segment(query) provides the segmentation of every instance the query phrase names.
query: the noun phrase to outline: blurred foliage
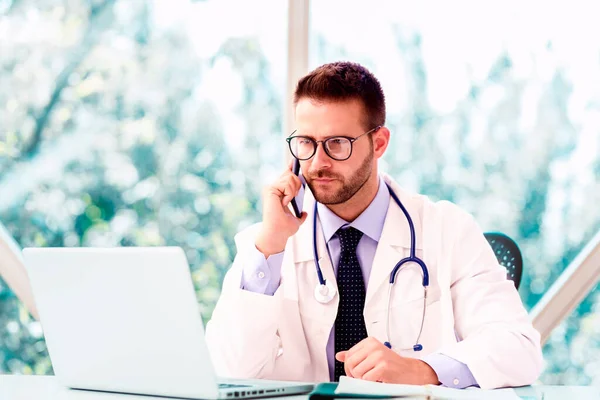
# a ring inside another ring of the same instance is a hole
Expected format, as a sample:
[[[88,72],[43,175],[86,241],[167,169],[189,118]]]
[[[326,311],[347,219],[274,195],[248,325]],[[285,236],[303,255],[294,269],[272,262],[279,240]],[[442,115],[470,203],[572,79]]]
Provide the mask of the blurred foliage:
[[[577,74],[583,67],[575,63],[579,54],[600,54],[600,40],[590,40],[586,29],[597,24],[591,19],[577,38],[584,44],[580,53],[570,52],[570,45],[558,50],[549,39],[542,49],[534,48],[534,41],[525,30],[524,45],[489,43],[490,48],[503,48],[487,66],[487,73],[481,72],[483,62],[477,58],[477,44],[487,44],[483,38],[465,43],[452,43],[453,32],[444,33],[444,26],[421,30],[411,19],[419,12],[404,17],[404,23],[396,23],[388,15],[396,6],[380,2],[381,9],[365,17],[354,11],[341,11],[338,17],[345,21],[333,36],[325,17],[328,7],[336,8],[341,2],[313,5],[311,17],[314,33],[312,55],[315,66],[339,59],[355,60],[368,66],[381,80],[387,95],[401,93],[400,107],[388,107],[387,125],[392,133],[391,142],[383,159],[384,168],[403,185],[433,198],[450,200],[474,214],[483,230],[504,232],[517,241],[524,257],[524,275],[519,291],[524,304],[531,310],[567,266],[600,229],[600,110],[600,59],[594,58],[595,64],[585,66],[585,75]],[[600,385],[600,290],[597,286],[556,330],[543,348],[546,367],[540,379],[544,384]],[[365,24],[374,18],[382,29],[352,36],[353,17]],[[442,110],[431,87],[437,83],[437,93],[456,99],[448,109]],[[452,71],[441,76],[461,78],[465,70],[467,88],[440,80],[440,70]],[[467,59],[445,60],[448,55],[461,51]],[[371,51],[359,50],[361,43],[379,43]],[[449,8],[448,21],[462,13],[459,8]],[[506,4],[508,14],[520,15],[510,4]],[[477,18],[466,17],[468,26],[477,25]],[[397,49],[397,53],[385,44],[389,39]],[[482,38],[495,28],[480,32]],[[566,14],[564,23],[572,22]],[[446,34],[450,39],[439,39]]]
[[[209,58],[196,56],[183,25],[175,23],[154,28],[152,2],[121,1],[79,2],[35,1],[12,2],[1,14],[0,27],[13,33],[11,37],[1,36],[0,91],[0,220],[21,246],[139,246],[174,245],[183,247],[190,263],[203,318],[208,320],[218,297],[223,276],[234,255],[234,234],[260,217],[257,205],[260,189],[255,180],[278,170],[283,160],[280,147],[262,144],[281,140],[281,113],[281,95],[268,73],[269,65],[255,37],[227,38]],[[28,316],[4,283],[0,281],[0,372],[51,374],[40,325]],[[225,66],[230,66],[230,79],[240,78],[243,95],[235,108],[235,115],[249,135],[237,134],[236,151],[229,145],[221,123],[223,117],[207,91],[204,73]]]
[[[209,318],[219,294],[221,280],[235,254],[234,233],[259,219],[260,186],[278,173],[284,160],[282,129],[283,82],[277,80],[274,65],[282,63],[269,57],[258,35],[234,35],[217,40],[217,34],[199,38],[189,27],[203,22],[190,21],[214,2],[164,2],[53,0],[0,1],[0,34],[0,63],[0,220],[21,246],[111,246],[174,245],[183,247],[188,258],[204,320]],[[402,108],[388,107],[388,124],[394,135],[382,165],[403,185],[436,198],[452,200],[473,213],[484,229],[505,232],[518,241],[525,259],[525,273],[519,294],[530,309],[600,227],[600,140],[600,90],[582,96],[566,66],[551,66],[552,73],[541,78],[534,69],[528,77],[516,72],[512,53],[499,51],[484,77],[473,77],[451,111],[442,112],[431,103],[431,64],[425,56],[423,33],[393,24],[390,29],[394,48],[384,55],[399,54],[402,85],[384,87],[386,93],[402,92],[407,100]],[[541,380],[548,384],[587,384],[600,382],[600,294],[596,288],[555,333],[544,349],[547,367]],[[40,326],[27,315],[8,288],[0,280],[0,373],[52,373]],[[353,50],[353,46],[331,41],[327,32],[316,32],[311,49],[316,64],[346,58],[366,64],[378,77],[378,66],[387,63]],[[197,48],[204,41],[217,44],[207,50]],[[596,64],[590,82],[599,77],[600,65]],[[280,57],[286,58],[285,42],[281,40]]]

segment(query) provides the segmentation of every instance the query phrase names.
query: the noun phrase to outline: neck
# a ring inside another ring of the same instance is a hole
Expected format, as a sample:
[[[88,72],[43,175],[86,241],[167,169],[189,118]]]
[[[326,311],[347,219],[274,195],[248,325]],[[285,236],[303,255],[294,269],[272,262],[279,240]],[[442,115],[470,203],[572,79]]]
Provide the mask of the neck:
[[[379,176],[375,170],[374,173],[359,191],[347,201],[343,203],[326,206],[335,214],[346,221],[351,222],[355,220],[371,203],[377,194],[379,187]]]

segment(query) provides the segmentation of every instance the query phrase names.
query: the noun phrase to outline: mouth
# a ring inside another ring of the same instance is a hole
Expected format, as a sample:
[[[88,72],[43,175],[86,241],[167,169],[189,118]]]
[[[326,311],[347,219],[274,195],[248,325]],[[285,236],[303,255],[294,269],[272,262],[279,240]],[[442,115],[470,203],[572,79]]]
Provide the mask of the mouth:
[[[315,183],[320,184],[327,184],[332,182],[336,180],[332,178],[314,178],[311,180]]]

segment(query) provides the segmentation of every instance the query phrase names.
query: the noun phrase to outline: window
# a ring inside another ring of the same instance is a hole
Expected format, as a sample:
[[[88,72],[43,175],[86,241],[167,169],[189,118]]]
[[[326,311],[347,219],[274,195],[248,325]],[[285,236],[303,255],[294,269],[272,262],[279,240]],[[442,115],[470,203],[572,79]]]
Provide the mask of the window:
[[[238,1],[144,1],[124,0],[82,1],[0,1],[0,141],[0,221],[22,246],[179,245],[186,250],[204,317],[209,317],[219,293],[222,278],[234,255],[233,233],[260,218],[257,202],[261,185],[279,175],[283,162],[282,121],[286,66],[287,3],[276,0]],[[0,371],[16,373],[50,373],[50,365],[39,325],[17,307],[17,300],[0,281]]]
[[[186,249],[204,318],[211,314],[223,276],[234,254],[233,233],[258,219],[259,188],[279,175],[285,157],[284,126],[287,55],[287,5],[285,1],[183,0],[98,0],[92,1],[0,0],[0,211],[0,221],[22,246],[178,245]],[[600,29],[593,4],[498,2],[353,2],[331,0],[310,2],[309,69],[334,60],[351,60],[364,64],[380,79],[387,97],[388,125],[394,137],[381,166],[404,186],[437,199],[450,199],[474,214],[484,230],[506,232],[519,243],[526,263],[520,295],[530,309],[600,227],[600,58]],[[547,367],[541,379],[546,384],[589,384],[598,382],[599,293],[597,287],[552,336],[544,348]],[[0,280],[0,372],[47,373],[51,371],[39,324],[30,319]]]
[[[451,200],[474,214],[485,231],[502,231],[517,240],[524,255],[524,278],[519,292],[528,309],[534,305],[567,265],[600,228],[600,90],[600,28],[593,17],[596,9],[590,4],[562,4],[507,2],[394,2],[374,1],[350,8],[344,1],[311,2],[310,19],[311,23],[309,60],[310,68],[336,60],[352,60],[367,66],[381,81],[387,100],[387,124],[393,136],[382,166],[404,186],[435,198]],[[547,384],[589,384],[600,379],[600,369],[591,362],[600,350],[597,338],[600,331],[594,311],[599,305],[597,288],[544,347],[547,369],[540,379]]]

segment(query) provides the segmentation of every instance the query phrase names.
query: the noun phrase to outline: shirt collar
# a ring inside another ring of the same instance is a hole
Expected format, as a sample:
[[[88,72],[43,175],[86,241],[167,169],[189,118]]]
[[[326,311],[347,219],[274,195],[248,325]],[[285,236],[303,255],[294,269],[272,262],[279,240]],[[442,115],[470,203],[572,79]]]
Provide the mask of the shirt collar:
[[[321,203],[317,203],[317,209],[326,242],[329,242],[340,227],[347,226],[351,226],[359,230],[378,243],[381,236],[387,212],[389,206],[390,196],[389,190],[383,179],[379,176],[379,186],[377,194],[373,200],[369,205],[354,221],[349,223],[335,214],[327,207]]]

